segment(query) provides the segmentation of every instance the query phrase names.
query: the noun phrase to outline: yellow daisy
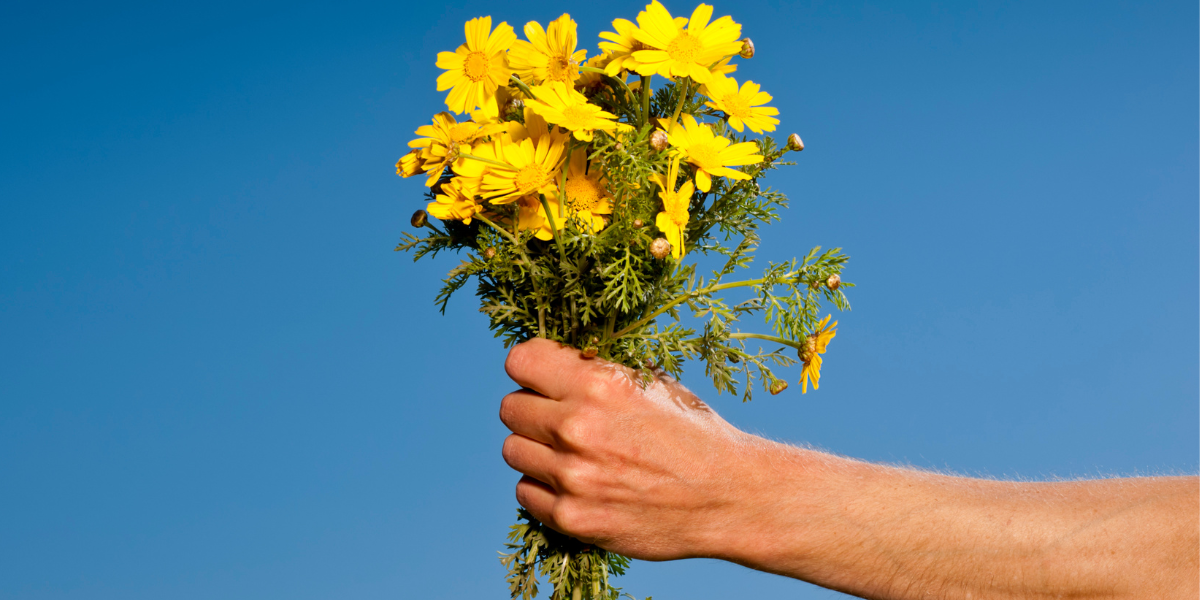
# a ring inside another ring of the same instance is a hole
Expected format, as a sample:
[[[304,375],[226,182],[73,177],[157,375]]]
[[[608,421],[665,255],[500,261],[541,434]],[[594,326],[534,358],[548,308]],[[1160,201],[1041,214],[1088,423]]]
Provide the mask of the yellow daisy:
[[[435,201],[428,204],[426,209],[429,214],[443,221],[451,220],[460,221],[466,224],[470,224],[473,216],[482,211],[482,206],[468,193],[463,191],[463,182],[460,178],[456,177],[441,187],[441,193],[437,194]]]
[[[564,158],[567,133],[555,131],[544,135],[516,140],[505,134],[492,142],[476,146],[470,154],[483,160],[463,159],[454,164],[454,171],[461,176],[480,180],[477,193],[494,204],[507,204],[527,196],[545,195],[549,198],[557,198],[556,177],[559,173]]]
[[[589,103],[586,97],[566,84],[559,82],[553,82],[531,88],[537,99],[526,100],[527,106],[550,123],[570,131],[581,141],[592,141],[594,130],[614,131],[617,127],[616,116],[603,110],[599,107]]]
[[[802,393],[806,393],[808,382],[811,381],[815,389],[819,389],[820,370],[822,363],[821,354],[825,353],[828,343],[836,334],[837,321],[828,326],[831,315],[827,315],[817,326],[817,331],[806,338],[804,345],[798,352],[803,364],[801,375]]]
[[[604,67],[607,74],[615,77],[622,71],[636,71],[638,64],[632,57],[632,53],[637,51],[654,49],[638,40],[635,35],[637,24],[625,19],[617,19],[612,22],[615,32],[603,32],[598,35],[603,39],[607,41],[599,42],[600,49],[612,55],[612,60]],[[673,20],[677,27],[681,29],[687,25],[687,17],[677,17]],[[640,20],[645,11],[638,14]]]
[[[424,172],[419,149],[413,149],[402,157],[396,164],[397,174],[405,178]]]
[[[432,187],[442,175],[443,170],[462,155],[470,153],[472,143],[487,136],[504,131],[506,127],[498,124],[482,125],[472,121],[458,123],[453,115],[443,111],[434,116],[432,124],[419,127],[415,133],[422,137],[409,142],[409,146],[418,151],[421,162],[420,170],[427,173],[427,187]]]
[[[658,74],[668,78],[687,76],[700,83],[708,83],[713,77],[711,69],[716,63],[741,51],[741,27],[727,15],[710,23],[713,7],[702,3],[693,11],[686,30],[681,27],[658,0],[654,0],[638,18],[639,28],[633,32],[635,38],[652,49],[634,51],[631,56],[637,64],[637,72],[642,75]]]
[[[730,139],[715,135],[709,125],[699,123],[690,115],[684,114],[683,124],[675,123],[671,124],[668,134],[669,143],[683,152],[689,163],[696,167],[696,185],[701,191],[708,192],[711,188],[711,177],[722,176],[732,179],[748,180],[751,176],[729,167],[756,164],[762,161],[763,157],[757,153],[758,145],[752,142],[745,142],[731,145]]]
[[[684,183],[679,189],[675,191],[675,184],[679,171],[680,157],[676,156],[672,161],[668,174],[665,178],[660,174],[656,174],[651,177],[661,190],[658,197],[662,200],[664,210],[656,216],[656,226],[663,232],[670,243],[672,256],[677,259],[681,259],[684,253],[684,247],[686,227],[689,219],[689,208],[694,189],[693,184],[690,180]]]
[[[754,132],[761,135],[766,131],[774,131],[779,120],[773,116],[780,114],[777,108],[762,106],[773,99],[768,93],[760,91],[760,86],[750,81],[743,83],[740,90],[735,79],[728,77],[715,77],[705,87],[703,93],[713,100],[705,104],[714,109],[725,112],[728,116],[727,123],[739,132],[743,132],[743,126],[749,127]]]
[[[503,22],[496,27],[495,31],[491,31],[491,16],[473,19],[465,24],[466,43],[458,47],[455,52],[439,52],[436,66],[447,71],[437,78],[437,91],[451,90],[445,102],[452,111],[462,114],[482,105],[495,94],[496,89],[506,85],[511,75],[505,54],[517,39],[511,26]]]
[[[586,50],[576,51],[577,41],[577,26],[568,14],[564,14],[543,30],[540,24],[531,21],[525,25],[524,32],[529,41],[517,40],[509,54],[510,65],[524,83],[531,85],[555,81],[570,84],[579,76],[579,65],[585,61]]]
[[[571,213],[585,224],[592,233],[600,232],[606,224],[602,215],[612,214],[611,195],[607,189],[605,180],[600,172],[599,166],[592,162],[589,169],[586,149],[578,149],[573,152],[570,158],[566,183],[561,195],[564,203]]]

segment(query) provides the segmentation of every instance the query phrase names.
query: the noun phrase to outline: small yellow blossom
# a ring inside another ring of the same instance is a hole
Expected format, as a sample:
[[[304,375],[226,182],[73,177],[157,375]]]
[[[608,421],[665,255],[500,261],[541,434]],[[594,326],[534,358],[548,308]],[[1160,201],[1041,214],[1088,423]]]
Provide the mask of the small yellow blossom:
[[[660,188],[659,198],[663,201],[663,211],[656,216],[656,226],[663,232],[670,243],[672,256],[677,259],[681,259],[684,253],[684,248],[686,228],[689,218],[689,208],[694,190],[693,183],[689,180],[676,190],[675,185],[679,172],[680,157],[676,156],[672,161],[667,176],[656,174],[651,177]]]
[[[533,230],[536,238],[543,240],[553,239],[554,235],[551,225],[551,219],[547,217],[544,207],[537,196],[525,196],[518,201],[518,231]],[[554,229],[562,229],[565,224],[565,219],[558,217],[559,205],[556,199],[547,198],[547,202],[552,212]]]
[[[699,123],[690,115],[684,114],[683,124],[673,123],[668,131],[668,138],[671,146],[679,149],[686,157],[687,161],[696,167],[696,185],[701,191],[708,192],[711,188],[711,177],[722,176],[732,179],[749,180],[751,176],[729,167],[756,164],[763,160],[763,156],[758,154],[758,146],[752,142],[745,142],[731,145],[730,139],[715,135],[709,125]]]
[[[437,91],[451,90],[445,102],[451,110],[462,115],[483,104],[495,94],[497,88],[506,85],[511,75],[505,54],[516,40],[516,36],[511,26],[503,22],[496,27],[495,31],[491,31],[491,16],[473,19],[465,24],[466,43],[458,47],[455,52],[439,52],[436,66],[447,71],[437,78]]]
[[[459,175],[479,181],[478,194],[494,204],[507,204],[527,196],[545,195],[549,198],[557,198],[556,177],[559,173],[564,159],[567,136],[565,132],[556,131],[518,139],[508,135],[503,135],[489,143],[479,145],[472,150],[471,157],[455,162],[454,171]]]
[[[623,71],[636,71],[638,64],[632,57],[632,52],[654,49],[638,40],[634,33],[638,28],[636,24],[626,19],[617,19],[612,22],[615,32],[603,32],[598,35],[603,39],[608,41],[599,42],[600,49],[610,54],[613,58],[604,67],[607,74],[614,77]],[[680,29],[687,26],[687,17],[675,17],[674,24]],[[638,16],[639,21],[645,13],[643,10]]]
[[[422,137],[409,142],[409,146],[419,152],[420,165],[419,171],[427,173],[426,187],[431,187],[437,182],[445,168],[449,166],[463,154],[470,154],[472,143],[485,137],[506,130],[505,126],[499,124],[481,125],[473,121],[457,122],[454,116],[447,112],[440,112],[434,116],[432,124],[419,127],[415,133]],[[405,169],[416,168],[410,164],[402,165]],[[407,160],[411,163],[413,159],[406,156],[402,161]]]
[[[713,7],[702,3],[694,10],[687,24],[687,30],[683,29],[658,0],[654,0],[638,18],[639,27],[632,33],[636,39],[652,49],[635,51],[631,54],[640,75],[658,74],[668,78],[688,77],[700,83],[707,83],[714,77],[711,68],[717,63],[740,52],[742,47],[740,39],[741,27],[728,16],[722,17],[710,23]]]
[[[466,224],[470,224],[473,216],[482,211],[482,206],[468,193],[463,190],[463,182],[460,178],[456,177],[441,186],[441,193],[437,194],[434,202],[429,203],[426,210],[431,215],[443,221],[451,220],[460,221]]]
[[[617,128],[615,116],[588,102],[587,97],[562,82],[553,82],[548,84],[531,88],[537,100],[526,100],[526,105],[547,121],[572,132],[576,138],[582,141],[592,141],[594,130],[613,131]]]
[[[410,177],[423,172],[422,163],[420,156],[420,149],[412,149],[399,160],[396,165],[397,174],[405,178]]]
[[[513,70],[526,84],[533,85],[548,82],[563,82],[571,85],[579,76],[579,65],[585,61],[586,50],[576,50],[577,42],[577,25],[568,14],[564,14],[544,29],[536,22],[528,22],[523,30],[529,41],[517,40],[509,54],[509,61]]]
[[[607,224],[601,215],[608,215],[612,213],[611,195],[607,189],[606,182],[602,175],[598,164],[593,163],[589,166],[587,159],[587,150],[582,148],[574,151],[570,158],[565,187],[560,195],[566,208],[593,233],[599,232]]]
[[[819,389],[820,370],[822,365],[822,359],[821,354],[825,353],[828,343],[836,334],[837,321],[828,325],[831,315],[827,315],[817,326],[817,331],[806,338],[804,342],[804,346],[799,352],[803,365],[801,375],[802,393],[806,393],[809,380],[813,385],[814,389]]]
[[[768,93],[760,91],[760,86],[751,81],[745,81],[739,90],[736,80],[730,77],[715,77],[704,88],[703,93],[713,100],[705,104],[714,109],[725,112],[728,116],[728,122],[731,127],[742,133],[744,126],[761,135],[766,131],[774,131],[779,121],[775,116],[779,114],[778,109],[762,105],[771,101],[772,97]]]

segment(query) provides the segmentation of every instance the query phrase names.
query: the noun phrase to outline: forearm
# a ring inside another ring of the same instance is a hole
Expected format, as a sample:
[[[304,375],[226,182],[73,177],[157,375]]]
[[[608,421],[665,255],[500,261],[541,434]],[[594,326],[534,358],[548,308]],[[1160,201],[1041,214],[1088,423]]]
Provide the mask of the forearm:
[[[1118,479],[1080,482],[1032,483],[994,481],[945,476],[870,464],[768,442],[748,440],[745,457],[737,468],[743,475],[729,518],[707,554],[869,598],[1196,598],[1199,514],[1197,478]]]

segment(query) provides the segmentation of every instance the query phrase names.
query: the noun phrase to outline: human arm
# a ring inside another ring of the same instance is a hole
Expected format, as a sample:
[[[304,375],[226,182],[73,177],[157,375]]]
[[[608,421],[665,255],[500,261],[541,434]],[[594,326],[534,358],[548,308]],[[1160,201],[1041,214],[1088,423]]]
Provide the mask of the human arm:
[[[515,433],[504,442],[504,459],[524,475],[517,487],[518,501],[551,527],[618,553],[649,560],[707,557],[723,559],[868,598],[1196,598],[1200,556],[1200,482],[1194,477],[1141,478],[1049,483],[1005,482],[947,476],[866,463],[770,441],[736,430],[681,385],[663,376],[644,389],[630,370],[604,361],[582,359],[578,352],[541,339],[516,346],[505,363],[508,373],[524,389],[504,397],[500,418]]]

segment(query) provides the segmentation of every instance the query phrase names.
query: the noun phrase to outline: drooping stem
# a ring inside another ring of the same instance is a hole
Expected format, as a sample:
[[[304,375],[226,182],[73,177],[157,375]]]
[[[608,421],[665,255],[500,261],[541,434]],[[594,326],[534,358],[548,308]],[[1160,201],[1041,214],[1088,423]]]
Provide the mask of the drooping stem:
[[[540,201],[550,225],[552,236],[555,241],[561,260],[566,263],[565,251],[558,230],[557,225],[548,202],[544,194],[539,194]]]
[[[789,340],[776,336],[752,333],[735,333],[728,336],[732,339],[759,339],[774,342],[798,349],[802,348],[800,342]]]
[[[757,279],[709,285],[700,289],[685,293],[670,300],[661,307],[643,318],[613,334],[612,338],[618,338],[649,323],[672,308],[693,298],[728,289],[758,285],[766,280],[761,278]],[[798,271],[785,275],[782,280],[797,275]]]
[[[511,75],[510,78],[513,83],[525,94],[531,99],[537,100],[536,96],[533,93],[527,84],[524,83],[520,78],[515,75]]]
[[[650,105],[650,76],[643,75],[640,77],[642,125],[649,123],[650,119],[649,109]]]
[[[476,214],[473,218],[478,219],[491,227],[499,233],[510,240],[515,245],[520,246],[519,240],[513,235],[503,228],[489,220],[481,214]]]
[[[671,125],[673,126],[677,122],[683,107],[690,94],[690,79],[686,78],[681,78],[681,82],[684,87],[681,93],[679,101],[671,119]]]

